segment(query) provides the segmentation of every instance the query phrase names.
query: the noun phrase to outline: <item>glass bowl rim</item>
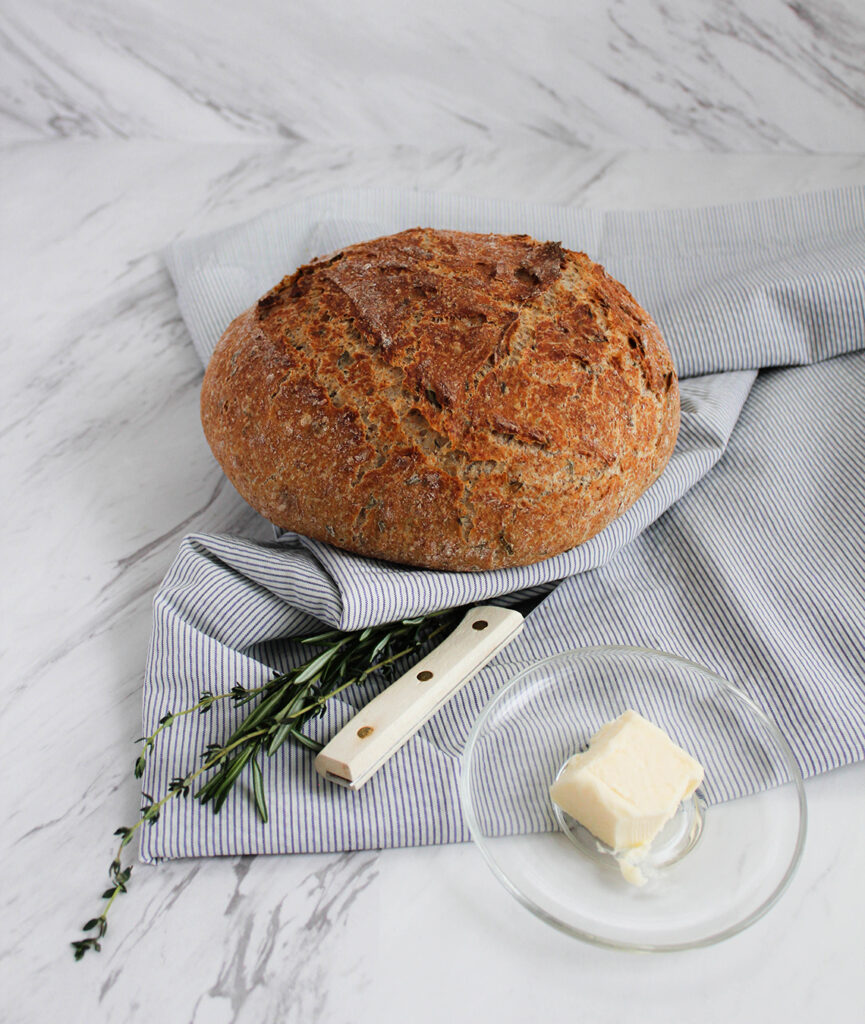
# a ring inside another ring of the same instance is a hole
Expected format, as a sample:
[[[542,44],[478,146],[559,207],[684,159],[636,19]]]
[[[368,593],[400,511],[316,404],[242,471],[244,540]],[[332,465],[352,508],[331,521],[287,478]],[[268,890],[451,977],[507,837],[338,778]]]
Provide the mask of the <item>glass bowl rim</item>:
[[[566,650],[533,661],[514,675],[486,703],[474,723],[465,744],[460,760],[459,787],[461,807],[473,841],[497,879],[512,896],[535,916],[563,933],[602,948],[633,952],[678,952],[710,946],[738,934],[765,916],[787,889],[801,860],[807,831],[807,806],[802,773],[789,744],[772,719],[743,691],[718,673],[704,665],[673,653],[639,645],[590,645]],[[625,942],[607,938],[567,924],[525,895],[492,856],[477,826],[468,784],[468,765],[479,735],[496,706],[530,674],[551,664],[575,658],[612,653],[644,655],[675,663],[715,681],[754,716],[768,732],[780,751],[796,791],[799,818],[797,834],[791,857],[782,877],[764,901],[737,922],[701,938],[682,942],[658,943]]]

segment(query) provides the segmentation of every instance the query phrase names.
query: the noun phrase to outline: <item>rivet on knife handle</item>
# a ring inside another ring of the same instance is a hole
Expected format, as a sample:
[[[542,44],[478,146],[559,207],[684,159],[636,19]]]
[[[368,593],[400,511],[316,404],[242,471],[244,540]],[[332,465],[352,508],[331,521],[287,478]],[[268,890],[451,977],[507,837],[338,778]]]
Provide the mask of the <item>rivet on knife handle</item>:
[[[523,617],[518,611],[492,606],[472,608],[452,633],[436,648],[360,710],[349,723],[340,730],[317,756],[315,762],[316,770],[328,780],[357,790],[441,707],[490,660],[519,633],[523,625]]]

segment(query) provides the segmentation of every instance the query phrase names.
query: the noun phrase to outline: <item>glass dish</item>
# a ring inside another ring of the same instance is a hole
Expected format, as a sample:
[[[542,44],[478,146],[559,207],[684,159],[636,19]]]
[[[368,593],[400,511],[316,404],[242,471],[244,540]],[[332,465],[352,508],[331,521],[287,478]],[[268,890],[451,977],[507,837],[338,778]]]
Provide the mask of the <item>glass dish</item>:
[[[475,724],[462,757],[460,784],[462,805],[473,838],[498,879],[523,905],[549,924],[571,935],[607,947],[647,951],[672,951],[708,945],[735,934],[763,916],[785,890],[800,860],[806,831],[806,805],[802,777],[788,744],[771,720],[742,692],[707,668],[669,654],[636,647],[595,647],[570,651],[539,662],[520,672],[486,707]],[[548,790],[564,763],[604,725],[630,707],[654,723],[705,766],[704,782],[657,838],[644,865],[649,882],[639,887],[627,883],[612,852],[552,803]]]

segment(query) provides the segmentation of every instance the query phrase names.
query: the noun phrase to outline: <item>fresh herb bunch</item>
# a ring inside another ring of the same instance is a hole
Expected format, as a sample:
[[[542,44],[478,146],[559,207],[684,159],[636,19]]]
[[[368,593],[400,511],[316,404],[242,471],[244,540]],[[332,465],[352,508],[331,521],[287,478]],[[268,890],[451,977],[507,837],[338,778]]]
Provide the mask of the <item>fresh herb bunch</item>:
[[[349,632],[331,630],[301,639],[299,643],[321,649],[303,664],[252,689],[237,684],[226,694],[215,694],[205,690],[193,706],[165,715],[151,735],[142,738],[142,748],[133,768],[136,779],[141,777],[160,734],[180,718],[195,713],[207,713],[218,701],[231,700],[235,707],[254,705],[241,723],[223,743],[211,743],[201,755],[201,764],[182,777],[173,778],[166,793],[157,799],[144,792],[144,802],[135,825],[118,827],[119,845],[109,868],[110,887],[101,894],[106,903],[100,915],[87,921],[81,930],[94,933],[71,943],[77,961],[89,951],[101,951],[101,940],[106,934],[108,913],[118,895],[126,892],[133,866],[122,866],[122,854],[143,824],[156,822],[164,805],[173,798],[187,798],[204,775],[212,773],[193,795],[218,813],[247,766],[251,770],[253,800],[261,819],[267,822],[268,812],[259,757],[271,757],[288,741],[318,752],[322,746],[303,733],[304,726],[315,717],[323,715],[329,699],[375,674],[393,675],[398,664],[412,655],[416,661],[430,645],[455,627],[466,611],[461,608]]]

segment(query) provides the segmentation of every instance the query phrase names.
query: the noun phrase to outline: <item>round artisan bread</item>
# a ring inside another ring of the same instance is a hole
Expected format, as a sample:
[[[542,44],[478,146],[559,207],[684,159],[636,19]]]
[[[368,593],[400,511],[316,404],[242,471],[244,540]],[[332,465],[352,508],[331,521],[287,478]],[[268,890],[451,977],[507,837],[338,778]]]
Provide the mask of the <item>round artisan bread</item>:
[[[479,570],[527,564],[559,553],[587,540],[626,510],[659,475],[673,450],[679,423],[679,395],[672,360],[654,322],[623,287],[583,254],[521,235],[504,236],[418,228],[352,246],[314,261],[285,279],[229,326],[214,352],[204,379],[201,408],[205,436],[228,477],[246,501],[276,525],[363,555],[436,569]]]

